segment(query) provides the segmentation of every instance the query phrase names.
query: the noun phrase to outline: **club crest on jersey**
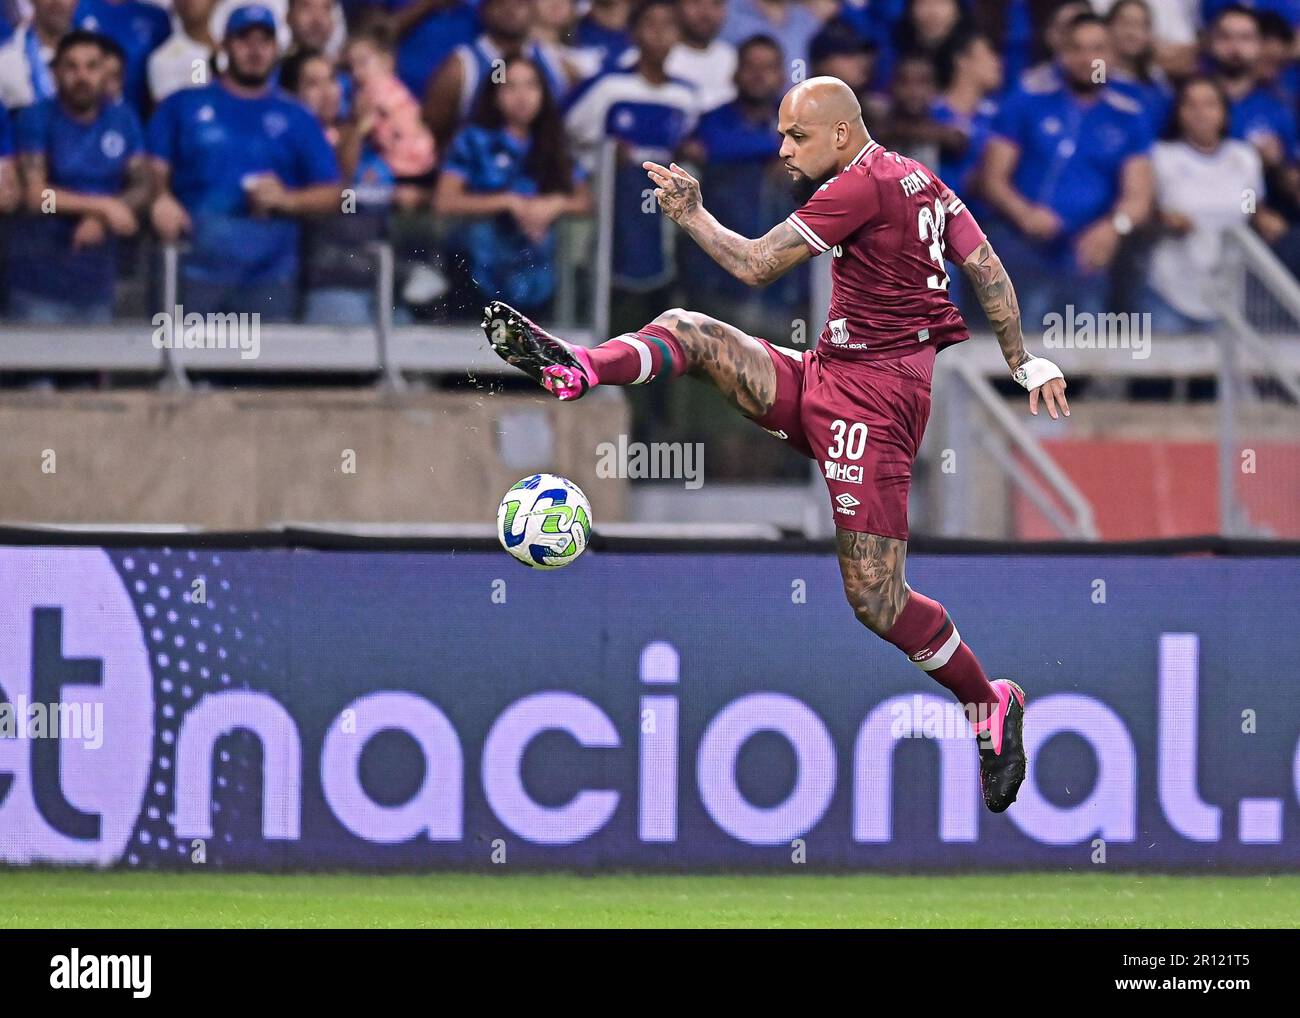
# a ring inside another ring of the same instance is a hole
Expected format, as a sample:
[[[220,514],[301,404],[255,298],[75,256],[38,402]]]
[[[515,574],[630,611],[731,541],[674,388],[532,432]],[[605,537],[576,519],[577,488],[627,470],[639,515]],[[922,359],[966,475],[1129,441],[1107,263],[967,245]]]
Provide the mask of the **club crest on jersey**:
[[[126,142],[124,136],[116,130],[109,130],[104,133],[100,140],[100,148],[103,155],[109,159],[119,158],[126,150]]]
[[[849,338],[846,325],[847,319],[842,318],[834,320],[828,322],[830,333],[831,342],[839,345],[847,344]]]

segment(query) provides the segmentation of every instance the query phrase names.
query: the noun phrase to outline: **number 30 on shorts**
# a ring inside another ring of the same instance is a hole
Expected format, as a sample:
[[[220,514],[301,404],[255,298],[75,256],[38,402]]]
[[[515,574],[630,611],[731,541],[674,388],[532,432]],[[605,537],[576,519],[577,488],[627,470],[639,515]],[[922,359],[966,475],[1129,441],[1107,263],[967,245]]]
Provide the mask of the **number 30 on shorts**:
[[[842,419],[836,419],[831,422],[833,440],[825,455],[832,459],[841,459],[857,460],[863,455],[868,435],[868,426],[860,422],[849,423]]]

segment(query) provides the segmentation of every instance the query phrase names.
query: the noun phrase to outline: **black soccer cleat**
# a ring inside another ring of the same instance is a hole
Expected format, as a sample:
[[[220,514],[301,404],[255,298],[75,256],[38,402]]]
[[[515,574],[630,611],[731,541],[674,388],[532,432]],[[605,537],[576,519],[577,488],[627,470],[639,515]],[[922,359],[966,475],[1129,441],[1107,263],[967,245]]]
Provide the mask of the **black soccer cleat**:
[[[593,373],[580,349],[550,334],[520,312],[501,301],[494,300],[485,307],[481,326],[493,349],[503,360],[525,372],[557,398],[565,401],[581,398],[593,384]]]
[[[1000,704],[994,715],[981,724],[977,737],[980,766],[980,781],[985,803],[990,812],[1003,813],[1017,798],[1018,791],[1026,775],[1026,756],[1023,743],[1024,691],[1018,684],[1009,680],[993,680],[992,685],[1008,695],[1004,707]]]

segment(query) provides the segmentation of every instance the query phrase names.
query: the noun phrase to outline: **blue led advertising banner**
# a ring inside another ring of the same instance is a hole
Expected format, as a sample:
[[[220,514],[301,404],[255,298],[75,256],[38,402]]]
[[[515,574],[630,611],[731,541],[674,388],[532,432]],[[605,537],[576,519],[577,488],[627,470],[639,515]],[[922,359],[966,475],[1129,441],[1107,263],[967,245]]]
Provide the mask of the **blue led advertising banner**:
[[[1026,689],[1030,772],[1016,805],[995,817],[980,805],[976,745],[946,692],[853,619],[831,554],[593,553],[561,572],[534,573],[494,553],[0,547],[0,862],[265,869],[568,868],[766,869],[803,861],[809,869],[1088,868],[1096,865],[1157,870],[1292,868],[1300,864],[1300,569],[1294,559],[983,556],[913,556],[908,564],[911,585],[943,602],[992,675],[1015,677]]]

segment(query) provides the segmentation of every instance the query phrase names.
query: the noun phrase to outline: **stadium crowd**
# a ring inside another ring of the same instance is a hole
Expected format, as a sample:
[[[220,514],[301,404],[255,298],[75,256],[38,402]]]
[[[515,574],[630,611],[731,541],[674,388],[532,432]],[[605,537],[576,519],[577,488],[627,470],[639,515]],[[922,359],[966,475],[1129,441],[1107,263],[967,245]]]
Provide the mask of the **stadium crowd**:
[[[1300,139],[1297,135],[1300,0],[946,0],[422,0],[173,0],[170,8],[145,0],[0,0],[0,225],[4,238],[3,300],[8,319],[33,323],[110,322],[130,289],[156,304],[158,241],[183,244],[180,295],[187,311],[259,311],[264,319],[363,324],[374,316],[374,242],[390,240],[401,255],[401,315],[473,313],[485,293],[545,315],[556,297],[558,222],[593,211],[592,181],[605,141],[615,142],[614,328],[636,327],[673,302],[695,302],[744,324],[784,317],[806,297],[807,276],[799,273],[762,293],[749,292],[687,244],[677,244],[648,197],[641,161],[678,161],[698,169],[709,206],[726,225],[755,237],[799,203],[777,162],[776,105],[791,83],[819,73],[840,77],[858,92],[873,137],[933,167],[968,202],[1013,274],[1029,324],[1055,309],[1150,311],[1157,327],[1188,332],[1212,325],[1221,228],[1248,222],[1294,272],[1300,267]]]

